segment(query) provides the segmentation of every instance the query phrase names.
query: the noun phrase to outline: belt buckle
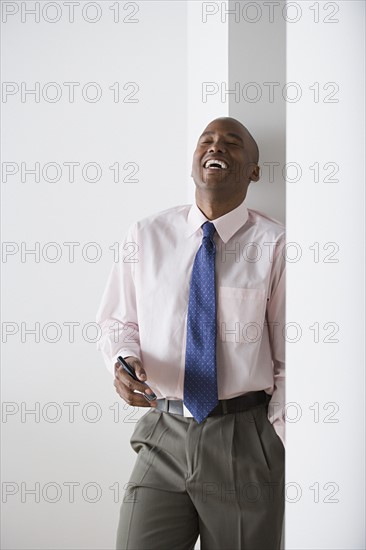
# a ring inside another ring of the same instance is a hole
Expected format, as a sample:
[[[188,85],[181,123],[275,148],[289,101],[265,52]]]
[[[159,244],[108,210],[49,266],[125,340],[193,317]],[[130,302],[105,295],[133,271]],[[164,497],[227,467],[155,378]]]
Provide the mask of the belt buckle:
[[[169,404],[168,411],[169,413],[182,416],[183,414],[183,405],[181,400],[169,399],[167,400]]]

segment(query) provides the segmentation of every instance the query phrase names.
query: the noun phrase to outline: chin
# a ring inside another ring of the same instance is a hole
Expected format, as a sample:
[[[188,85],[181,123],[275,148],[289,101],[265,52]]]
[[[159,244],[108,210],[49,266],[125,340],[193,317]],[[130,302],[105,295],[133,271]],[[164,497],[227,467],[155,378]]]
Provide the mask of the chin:
[[[225,178],[214,176],[209,176],[202,180],[202,185],[206,187],[218,188],[219,187],[227,187],[231,184]]]

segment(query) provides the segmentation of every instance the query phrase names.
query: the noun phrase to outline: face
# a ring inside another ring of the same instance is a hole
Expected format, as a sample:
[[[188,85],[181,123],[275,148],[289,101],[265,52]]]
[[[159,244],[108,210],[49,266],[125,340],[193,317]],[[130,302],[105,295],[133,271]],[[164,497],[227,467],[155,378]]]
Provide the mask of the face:
[[[211,190],[221,195],[233,196],[233,194],[245,195],[251,180],[257,181],[259,177],[259,169],[255,161],[255,154],[250,136],[240,124],[232,118],[214,120],[208,125],[200,136],[193,157],[192,176],[198,189],[202,190]]]

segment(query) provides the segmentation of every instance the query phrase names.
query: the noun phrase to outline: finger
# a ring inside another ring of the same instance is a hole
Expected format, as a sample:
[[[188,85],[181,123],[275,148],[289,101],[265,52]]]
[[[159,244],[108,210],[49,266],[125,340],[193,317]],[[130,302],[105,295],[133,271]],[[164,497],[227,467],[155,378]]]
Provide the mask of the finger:
[[[129,357],[125,358],[126,362],[134,368],[136,376],[142,381],[146,381],[147,377],[146,373],[140,360],[136,358],[132,357]]]
[[[135,366],[134,365],[136,376],[142,381],[146,381],[147,377],[145,370],[143,368],[141,363],[140,363]]]
[[[151,388],[149,386],[145,385],[145,389],[146,388],[144,392],[145,393],[149,395],[155,395],[155,394]]]
[[[157,406],[151,403],[144,398],[142,394],[134,392],[130,390],[122,383],[116,378],[114,381],[114,385],[116,389],[116,391],[119,395],[128,405],[142,407]]]
[[[149,405],[151,407],[156,408],[158,403],[157,404],[157,400],[155,400],[151,401],[145,398],[145,400]]]
[[[146,384],[145,383],[134,380],[128,373],[124,371],[122,367],[117,370],[116,369],[115,377],[122,383],[130,390],[132,391],[136,390],[142,392],[143,392],[148,388]]]

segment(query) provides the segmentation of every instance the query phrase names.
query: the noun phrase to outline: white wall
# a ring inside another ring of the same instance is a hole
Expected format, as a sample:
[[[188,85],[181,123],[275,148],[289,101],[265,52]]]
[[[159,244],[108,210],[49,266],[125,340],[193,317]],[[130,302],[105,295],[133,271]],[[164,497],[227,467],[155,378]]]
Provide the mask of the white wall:
[[[19,253],[9,256],[3,266],[3,323],[16,323],[5,327],[20,328],[3,346],[3,399],[11,415],[2,423],[3,471],[3,490],[14,491],[3,505],[3,547],[9,549],[32,548],[89,549],[114,548],[119,509],[134,459],[128,440],[138,416],[124,408],[94,343],[85,341],[81,329],[94,320],[104,286],[113,261],[113,251],[108,248],[120,240],[131,222],[152,212],[186,202],[188,176],[185,172],[187,135],[186,16],[185,2],[137,2],[136,23],[122,22],[133,10],[133,4],[121,3],[120,23],[113,23],[112,2],[98,2],[102,17],[94,25],[82,19],[81,15],[85,2],[75,9],[75,22],[70,24],[65,6],[59,1],[62,16],[59,22],[50,24],[41,16],[39,24],[30,15],[22,24],[20,11],[2,24],[3,40],[2,76],[4,82],[26,82],[28,87],[53,81],[61,86],[63,94],[58,102],[50,103],[41,98],[38,104],[29,95],[23,104],[19,94],[8,96],[2,105],[4,136],[2,161],[27,164],[57,162],[62,168],[63,162],[98,163],[102,171],[101,179],[94,183],[83,180],[80,167],[75,170],[75,182],[68,181],[66,169],[59,182],[35,181],[30,174],[22,184],[19,172],[3,183],[3,240],[32,248],[37,241],[46,256],[48,242],[56,242],[62,253],[60,260],[54,264],[40,256],[39,264],[29,255],[23,264]],[[120,162],[122,179],[131,171],[122,169],[128,161],[138,164],[138,182],[114,182],[110,165]],[[121,98],[125,98],[132,88],[122,90],[126,82],[138,83],[137,103],[114,103],[110,86],[119,81]],[[97,82],[102,92],[101,100],[93,104],[83,100],[80,90],[87,82]],[[39,344],[31,334],[21,340],[21,322],[29,328],[40,322],[41,333]],[[22,423],[20,411],[23,403],[30,410],[38,402],[41,412],[38,423],[30,413]],[[68,102],[63,82],[81,82],[75,90],[75,103]],[[40,503],[29,493],[21,501],[21,483],[28,489],[40,484]],[[60,327],[60,340],[54,344],[46,341],[58,335],[53,327],[42,336],[42,329],[51,322]],[[97,251],[94,247],[82,248],[90,242],[96,242],[103,256],[96,263],[87,260]],[[74,262],[69,262],[66,242],[77,242]],[[66,323],[76,322],[74,343],[70,343]],[[77,403],[74,422],[69,421],[67,402]],[[74,503],[69,501],[69,482],[76,482]],[[118,422],[114,422],[113,404],[118,402]],[[96,333],[91,326],[85,337],[94,340]],[[62,415],[58,422],[51,421],[57,411]],[[100,501],[91,503],[97,495],[95,488],[101,492]],[[86,16],[93,19],[96,13],[91,7]],[[102,418],[95,423],[91,421],[98,411]],[[56,11],[50,9],[46,17],[55,17]],[[49,258],[57,249],[48,248]],[[95,177],[92,168],[86,176]],[[91,401],[98,405],[85,407]],[[52,402],[57,406],[46,408]]]
[[[40,181],[28,174],[22,183],[20,171],[3,181],[3,237],[10,255],[3,257],[3,330],[14,331],[3,345],[2,396],[7,414],[2,418],[3,472],[3,547],[8,549],[47,548],[114,548],[119,508],[135,456],[127,443],[139,414],[129,411],[115,393],[112,380],[95,350],[93,326],[85,333],[85,324],[92,323],[114,256],[109,247],[120,240],[130,222],[149,213],[193,199],[193,185],[189,176],[192,151],[199,131],[212,118],[228,114],[243,119],[259,142],[262,162],[296,161],[304,168],[304,177],[297,184],[287,183],[286,216],[288,241],[300,243],[304,252],[300,262],[288,262],[287,320],[299,323],[305,332],[297,346],[288,344],[287,401],[301,405],[302,420],[287,426],[287,481],[298,483],[302,489],[300,501],[286,503],[286,547],[290,549],[365,548],[360,527],[364,510],[361,429],[364,398],[363,342],[364,178],[364,57],[364,3],[353,1],[332,3],[340,7],[337,24],[323,22],[332,12],[319,2],[319,23],[314,23],[314,2],[302,2],[302,17],[295,23],[287,22],[287,76],[284,72],[284,16],[268,24],[268,8],[260,2],[264,14],[256,23],[220,19],[227,2],[193,2],[121,2],[120,21],[113,23],[112,2],[100,2],[100,21],[89,23],[98,13],[81,2],[72,24],[62,2],[59,22],[46,22],[59,14],[51,9],[36,22],[30,14],[21,22],[21,2],[2,2],[20,11],[3,18],[2,79],[7,82],[34,84],[59,83],[63,95],[58,102],[34,101],[33,96],[8,95],[2,104],[3,128],[2,161],[9,172],[25,164],[56,162],[63,168],[60,182]],[[216,93],[203,102],[202,83],[265,81],[281,82],[299,82],[304,90],[304,102],[257,102],[225,101]],[[259,183],[251,186],[248,204],[281,220],[285,218],[283,178],[268,182],[268,170]],[[340,85],[339,104],[313,103],[309,85],[336,81]],[[309,165],[335,161],[340,166],[339,183],[326,183],[321,171],[321,182],[315,184]],[[114,182],[110,165],[138,164],[138,182]],[[138,83],[137,103],[114,103],[110,85],[120,82],[122,99],[133,89],[122,90],[126,82]],[[87,82],[98,82],[103,96],[95,103],[84,100],[80,91]],[[81,166],[96,162],[102,171],[100,180],[91,184],[82,177]],[[325,322],[337,322],[340,327],[340,343],[325,344]],[[335,241],[340,247],[338,264],[325,263],[323,245]],[[338,424],[324,423],[326,402],[339,403]],[[20,252],[22,242],[29,248],[40,242],[40,262],[29,254],[23,262]],[[332,487],[323,488],[328,481],[339,484],[338,503],[324,502]],[[74,103],[68,102],[66,82],[79,82]],[[79,162],[74,182],[70,182],[64,162]],[[314,345],[310,328],[317,321],[321,326],[320,342]],[[84,246],[94,242],[101,248],[101,260],[92,263],[93,246]],[[312,403],[319,402],[322,422],[313,422]],[[40,342],[23,330],[40,324]],[[319,241],[321,261],[316,264],[310,245]],[[20,416],[25,407],[40,409],[39,421],[31,414]],[[69,259],[69,242],[77,243],[74,263]],[[69,323],[76,323],[74,342],[69,342]],[[75,403],[75,421],[70,422],[68,403]],[[314,484],[319,483],[320,503],[314,502]],[[39,502],[28,492],[38,483]],[[71,483],[76,482],[74,502],[69,497]],[[49,261],[56,250],[61,251],[59,262]],[[204,19],[203,8],[215,11]],[[285,109],[287,150],[285,157]],[[92,421],[99,411],[100,421]],[[57,248],[45,245],[55,241]]]
[[[223,102],[228,103],[230,115],[242,121],[247,127],[257,142],[260,154],[261,179],[257,182],[251,182],[246,200],[249,207],[262,211],[283,223],[285,219],[285,181],[282,173],[286,163],[286,104],[281,93],[286,83],[286,21],[280,14],[285,4],[283,0],[270,8],[271,3],[238,1],[230,0],[227,14],[222,10],[219,14],[222,22],[228,21],[229,29],[229,76],[228,83],[219,83]]]
[[[188,17],[187,22],[187,34],[188,38],[187,47],[187,103],[188,107],[187,118],[187,168],[190,172],[192,161],[192,156],[199,136],[210,121],[216,118],[229,115],[229,103],[223,104],[219,94],[211,94],[210,90],[214,89],[216,82],[228,81],[229,37],[229,25],[223,25],[220,19],[215,16],[218,3],[196,0],[187,2]],[[187,202],[192,203],[194,199],[195,185],[191,178],[188,185],[188,198]],[[227,5],[228,1],[219,3],[223,6]]]
[[[300,83],[303,97],[297,102],[287,104],[287,158],[302,166],[302,178],[296,183],[287,185],[286,222],[288,243],[294,243],[288,253],[298,261],[288,262],[287,279],[287,322],[295,323],[288,336],[295,341],[286,345],[287,367],[286,399],[288,406],[286,473],[289,485],[286,509],[286,547],[290,549],[365,549],[365,459],[364,448],[365,426],[365,347],[365,295],[364,291],[365,261],[365,3],[356,1],[343,1],[334,3],[301,2],[302,13],[297,23],[287,25],[287,81]],[[319,179],[314,177],[315,163],[319,163]]]

